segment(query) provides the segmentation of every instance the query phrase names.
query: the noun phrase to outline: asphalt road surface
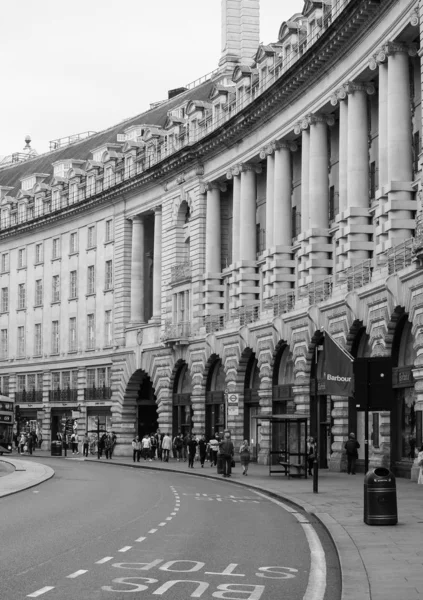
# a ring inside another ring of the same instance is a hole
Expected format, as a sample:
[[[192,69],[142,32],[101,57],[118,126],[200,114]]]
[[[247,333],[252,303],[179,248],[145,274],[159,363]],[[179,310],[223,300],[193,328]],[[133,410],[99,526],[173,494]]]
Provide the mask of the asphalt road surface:
[[[189,598],[239,600],[340,600],[340,577],[336,554],[325,532],[306,515],[251,490],[232,485],[229,480],[215,481],[189,475],[90,463],[78,460],[42,460],[56,469],[56,477],[34,488],[0,500],[0,600],[17,600],[23,598],[39,598],[47,600],[120,600],[124,598],[184,600]]]

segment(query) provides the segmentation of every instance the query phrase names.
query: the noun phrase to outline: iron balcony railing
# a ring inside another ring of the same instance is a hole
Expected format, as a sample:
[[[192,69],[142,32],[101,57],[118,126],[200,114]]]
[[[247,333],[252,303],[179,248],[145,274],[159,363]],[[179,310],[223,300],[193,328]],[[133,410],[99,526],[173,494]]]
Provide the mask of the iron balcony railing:
[[[187,280],[191,278],[191,272],[192,264],[190,260],[186,260],[175,264],[171,266],[171,282],[172,284]]]
[[[32,390],[26,391],[25,389],[15,393],[15,403],[35,403],[43,401],[43,392],[40,390]]]
[[[388,266],[388,274],[391,275],[411,265],[414,259],[414,254],[415,242],[414,238],[410,238],[392,248],[391,248],[384,253]]]
[[[202,324],[205,328],[207,334],[217,332],[215,331],[220,331],[225,329],[227,324],[228,316],[225,312],[220,314],[208,315],[204,315],[202,318]]]
[[[243,306],[233,309],[230,313],[230,318],[235,320],[239,320],[241,326],[242,326],[258,321],[260,317],[260,304],[252,304],[254,305]]]
[[[57,388],[58,389],[49,390],[49,401],[54,402],[76,402],[78,395],[78,389],[74,388],[68,388],[63,389]]]
[[[333,289],[333,280],[331,276],[324,279],[314,282],[308,284],[299,288],[299,296],[302,298],[307,298],[309,305],[317,304],[331,298]]]
[[[94,400],[111,399],[111,388],[106,386],[102,386],[98,387],[93,386],[91,387],[84,388],[84,400]]]
[[[191,322],[179,322],[175,323],[170,321],[166,321],[164,331],[162,335],[162,341],[178,341],[187,340],[191,335]]]
[[[416,225],[413,251],[415,255],[421,255],[423,252],[423,213],[419,213],[416,217]]]
[[[273,316],[279,316],[284,314],[294,309],[295,303],[295,290],[290,290],[285,293],[280,294],[271,298],[266,302],[265,307],[267,309],[273,309]]]
[[[347,282],[347,291],[353,291],[371,282],[373,266],[371,259],[367,259],[342,271],[338,275],[338,279],[340,283]]]

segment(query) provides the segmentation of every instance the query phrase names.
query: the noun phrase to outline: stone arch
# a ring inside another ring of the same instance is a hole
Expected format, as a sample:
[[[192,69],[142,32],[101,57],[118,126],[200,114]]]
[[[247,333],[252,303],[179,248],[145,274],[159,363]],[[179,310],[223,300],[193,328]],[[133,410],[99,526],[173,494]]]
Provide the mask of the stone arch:
[[[191,433],[193,420],[193,413],[192,396],[193,386],[190,368],[188,364],[184,359],[180,358],[176,362],[173,369],[171,379],[172,403],[172,437],[181,432],[184,436]]]

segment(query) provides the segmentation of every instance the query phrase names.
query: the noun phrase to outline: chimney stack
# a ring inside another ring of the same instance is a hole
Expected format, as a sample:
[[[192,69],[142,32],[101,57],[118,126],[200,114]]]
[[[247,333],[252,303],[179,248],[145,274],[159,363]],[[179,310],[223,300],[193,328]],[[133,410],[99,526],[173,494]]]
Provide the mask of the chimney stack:
[[[221,0],[222,9],[221,46],[221,57],[219,62],[219,66],[231,66],[237,63],[251,65],[255,54],[259,45],[260,35],[260,24],[259,20],[260,16],[260,0]]]

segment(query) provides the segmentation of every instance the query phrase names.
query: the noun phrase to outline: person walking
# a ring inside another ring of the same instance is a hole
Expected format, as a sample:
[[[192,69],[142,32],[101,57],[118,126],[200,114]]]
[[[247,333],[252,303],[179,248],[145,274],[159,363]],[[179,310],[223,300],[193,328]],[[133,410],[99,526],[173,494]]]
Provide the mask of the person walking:
[[[420,469],[417,483],[420,485],[423,485],[423,446],[422,444],[418,453],[417,459],[417,463]]]
[[[158,443],[157,444],[157,439],[155,434],[151,434],[150,439],[151,446],[150,447],[150,459],[155,460],[156,458],[156,454]]]
[[[189,436],[188,439],[187,443],[188,455],[188,467],[194,468],[194,463],[197,445],[197,441],[194,436]]]
[[[219,444],[219,448],[222,459],[223,465],[223,477],[231,477],[231,465],[232,459],[234,455],[234,446],[229,432],[224,433],[224,438]]]
[[[24,454],[24,449],[26,441],[26,437],[24,433],[23,432],[20,436],[18,450],[19,454]]]
[[[163,460],[162,443],[164,435],[160,433],[162,432],[158,428],[155,435],[156,439],[157,447],[157,456],[158,460],[162,461]]]
[[[148,460],[150,461],[152,460],[150,456],[151,446],[151,440],[149,435],[145,434],[143,437],[141,444],[142,444],[142,453],[144,460]]]
[[[184,436],[182,436],[182,443],[183,441],[182,449],[183,461],[186,462],[188,457],[188,444],[190,437],[188,434]]]
[[[38,437],[38,448],[41,449],[42,447],[43,437],[41,432],[40,430]]]
[[[87,432],[86,432],[83,437],[83,455],[84,457],[88,457],[89,442],[89,438]]]
[[[74,431],[74,432],[71,436],[72,454],[79,454],[78,438],[78,434]]]
[[[27,453],[30,455],[32,455],[33,449],[33,439],[31,434],[28,434],[27,437],[26,441]]]
[[[219,449],[219,445],[220,439],[218,433],[216,433],[214,437],[209,440],[210,462],[210,467],[217,466],[217,457]]]
[[[139,439],[139,436],[136,436],[132,442],[133,456],[133,462],[139,462],[140,460],[141,447],[141,443]]]
[[[207,448],[208,444],[207,443],[204,435],[202,435],[198,443],[200,460],[201,467],[204,467],[205,459],[206,461]]]
[[[358,448],[360,448],[360,445],[355,438],[355,434],[350,432],[348,441],[345,443],[344,447],[346,451],[347,457],[347,474],[356,474],[355,468],[356,464],[356,461],[358,457]]]
[[[251,450],[247,440],[245,439],[241,445],[239,450],[240,458],[241,465],[242,465],[243,473],[246,477],[248,470],[248,466],[250,462],[251,458]]]
[[[316,448],[313,436],[308,438],[307,447],[307,457],[308,475],[311,476],[313,475],[313,466],[316,455]]]
[[[117,443],[117,436],[114,431],[112,431],[111,436],[112,441],[112,445],[110,453],[110,457],[111,459],[114,452],[115,447]]]
[[[109,434],[108,434],[105,440],[104,445],[105,451],[105,455],[106,459],[111,459],[112,457],[112,453],[113,443],[112,436]]]
[[[163,461],[165,462],[169,462],[169,454],[172,446],[172,442],[170,436],[166,433],[165,433],[162,441],[162,445]]]
[[[182,434],[178,434],[174,439],[174,446],[176,451],[177,461],[179,462],[182,458],[182,453],[183,443]]]

